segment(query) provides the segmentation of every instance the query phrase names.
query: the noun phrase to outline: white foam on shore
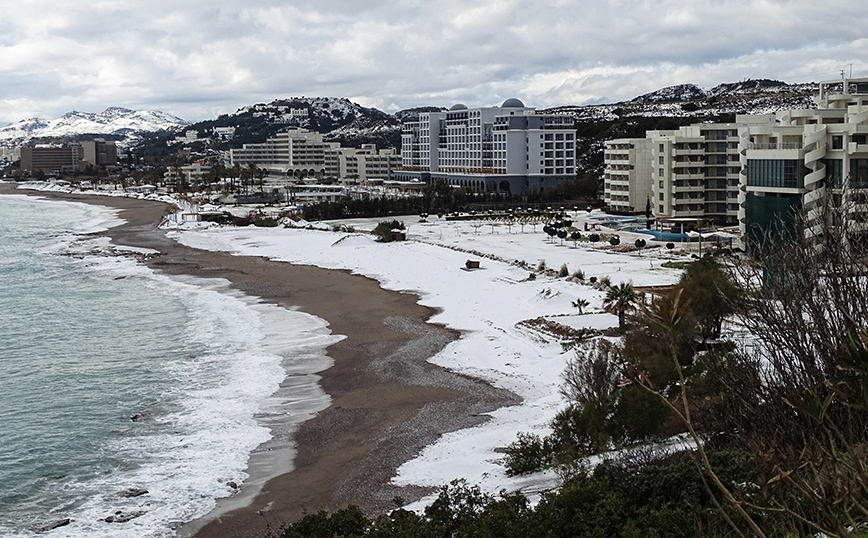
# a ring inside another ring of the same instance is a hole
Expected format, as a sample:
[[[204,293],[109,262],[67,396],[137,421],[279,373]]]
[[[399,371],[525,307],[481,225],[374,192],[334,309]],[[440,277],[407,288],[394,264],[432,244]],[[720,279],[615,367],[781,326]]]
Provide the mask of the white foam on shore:
[[[500,462],[503,448],[515,439],[519,431],[547,434],[551,420],[564,403],[558,391],[565,363],[572,354],[550,339],[517,326],[518,322],[542,316],[557,319],[578,314],[571,302],[578,298],[588,300],[587,312],[600,311],[605,293],[587,284],[542,276],[528,281],[528,270],[493,257],[527,261],[534,266],[545,258],[556,271],[564,263],[573,271],[582,269],[587,277],[610,276],[612,283],[631,282],[637,285],[673,284],[682,272],[660,267],[660,262],[650,251],[623,255],[588,244],[575,248],[552,243],[543,233],[500,233],[478,233],[465,222],[438,222],[410,226],[409,238],[417,241],[380,244],[339,233],[298,229],[216,228],[205,231],[174,231],[169,234],[187,246],[351,271],[378,280],[384,289],[417,293],[421,304],[439,309],[431,321],[463,332],[464,336],[446,347],[430,361],[459,373],[479,378],[520,395],[523,403],[489,412],[490,420],[479,426],[445,435],[401,467],[392,481],[398,485],[441,486],[461,477],[491,493],[507,490],[539,491],[557,485],[554,474],[540,474],[529,477],[507,477]],[[603,328],[617,323],[615,316],[597,315],[588,326]],[[468,258],[481,260],[481,269],[467,271],[464,264]],[[431,501],[430,497],[410,507],[418,508]]]
[[[343,337],[331,334],[325,321],[309,314],[272,305],[231,289],[228,280],[168,276],[157,273],[128,256],[117,256],[119,249],[108,244],[107,238],[80,236],[122,223],[114,209],[74,202],[37,199],[41,204],[74,204],[85,211],[86,218],[67,233],[60,234],[48,250],[71,255],[80,269],[101,279],[118,280],[183,303],[187,321],[182,328],[185,353],[163,359],[160,372],[174,380],[163,393],[152,395],[159,408],[152,414],[160,432],[122,435],[101,448],[108,458],[135,464],[120,466],[106,474],[80,481],[70,480],[63,483],[70,502],[52,510],[45,520],[71,518],[71,523],[43,535],[74,538],[93,537],[171,537],[183,524],[210,514],[219,498],[249,498],[267,477],[291,471],[293,448],[291,436],[299,424],[330,404],[329,397],[320,389],[316,373],[332,365],[324,349]],[[115,513],[138,516],[124,523],[106,523],[105,518]],[[118,492],[141,487],[149,493],[136,497],[119,496]],[[9,533],[4,536],[33,537],[35,532]],[[137,310],[144,305],[128,305]]]
[[[91,498],[72,514],[73,523],[55,532],[64,537],[169,537],[183,524],[206,515],[216,507],[216,499],[239,495],[234,483],[248,496],[253,494],[266,477],[291,471],[291,446],[283,442],[261,452],[283,458],[255,458],[257,477],[249,484],[251,454],[273,441],[272,428],[280,428],[284,433],[329,405],[329,397],[319,388],[316,373],[331,365],[324,348],[341,338],[330,334],[325,321],[308,314],[260,303],[258,299],[231,290],[226,280],[163,276],[126,258],[88,258],[92,268],[135,280],[159,293],[170,294],[183,303],[190,315],[185,338],[204,353],[167,359],[164,364],[178,382],[162,399],[174,403],[173,411],[157,419],[171,427],[171,433],[119,440],[109,450],[145,463],[131,470],[114,473],[80,487],[108,493]],[[122,524],[107,524],[101,520],[118,510],[125,514],[143,512],[141,516]],[[130,488],[147,488],[148,495],[124,500],[110,494]],[[293,382],[285,383],[289,370]]]

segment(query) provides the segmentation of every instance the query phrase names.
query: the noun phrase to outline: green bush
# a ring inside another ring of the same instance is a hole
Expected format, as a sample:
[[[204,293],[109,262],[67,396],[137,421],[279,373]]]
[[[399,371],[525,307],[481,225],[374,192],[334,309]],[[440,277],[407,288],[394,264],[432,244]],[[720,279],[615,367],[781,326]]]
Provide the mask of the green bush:
[[[392,242],[392,230],[404,230],[405,226],[403,222],[395,220],[389,221],[381,221],[374,229],[371,233],[376,236],[378,242]]]
[[[505,450],[504,464],[507,476],[513,476],[533,473],[541,470],[552,462],[552,454],[547,442],[537,435],[521,432],[517,436],[517,440],[511,443]]]

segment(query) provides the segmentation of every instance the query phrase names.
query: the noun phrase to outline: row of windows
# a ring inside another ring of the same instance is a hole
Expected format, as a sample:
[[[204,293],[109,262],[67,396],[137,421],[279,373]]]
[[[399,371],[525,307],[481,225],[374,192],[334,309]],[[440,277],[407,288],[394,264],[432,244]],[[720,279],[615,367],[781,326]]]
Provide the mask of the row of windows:
[[[800,160],[766,159],[749,159],[748,164],[748,186],[780,188],[804,188],[804,177],[809,171]]]

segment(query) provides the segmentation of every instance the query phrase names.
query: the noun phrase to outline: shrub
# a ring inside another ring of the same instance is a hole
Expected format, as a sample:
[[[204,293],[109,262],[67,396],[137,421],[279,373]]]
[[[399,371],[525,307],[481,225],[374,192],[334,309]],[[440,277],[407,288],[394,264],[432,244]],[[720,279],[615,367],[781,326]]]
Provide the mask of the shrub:
[[[573,273],[572,277],[579,280],[583,280],[585,279],[585,275],[583,271],[582,270],[578,270]]]
[[[522,432],[518,432],[516,441],[510,443],[505,450],[504,464],[507,476],[513,476],[533,473],[541,470],[551,463],[552,457],[552,451],[547,442],[536,435]]]
[[[545,260],[541,260],[538,265],[537,267],[537,271],[539,272],[543,272],[547,269]]]
[[[564,278],[570,275],[566,264],[563,264],[560,269],[558,273],[558,277],[560,278]]]
[[[396,220],[390,221],[382,221],[370,232],[377,237],[377,241],[382,242],[390,242],[392,239],[392,230],[404,230],[405,226],[404,223]]]

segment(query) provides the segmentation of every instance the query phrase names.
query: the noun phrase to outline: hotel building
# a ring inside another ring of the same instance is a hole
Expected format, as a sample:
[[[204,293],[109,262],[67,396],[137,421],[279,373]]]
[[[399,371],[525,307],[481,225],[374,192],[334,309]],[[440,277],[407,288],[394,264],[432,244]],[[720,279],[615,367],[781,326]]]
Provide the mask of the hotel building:
[[[469,108],[459,104],[444,112],[421,113],[417,121],[404,123],[402,135],[402,169],[394,177],[407,181],[422,181],[429,183],[442,180],[451,185],[476,191],[512,195],[540,191],[575,177],[575,132],[572,118],[568,116],[539,114],[515,98],[506,100],[500,107]]]

